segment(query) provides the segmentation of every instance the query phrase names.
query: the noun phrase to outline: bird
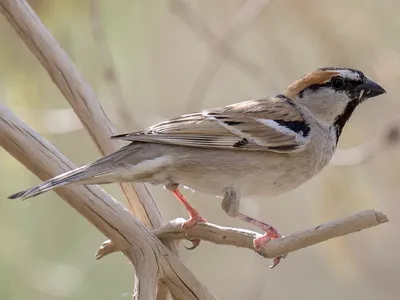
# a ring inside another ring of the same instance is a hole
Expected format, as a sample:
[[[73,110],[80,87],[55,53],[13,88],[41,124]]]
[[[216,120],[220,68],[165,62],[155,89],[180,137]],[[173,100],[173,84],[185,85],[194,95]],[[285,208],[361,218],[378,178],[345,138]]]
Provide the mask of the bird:
[[[139,182],[162,186],[169,191],[184,205],[190,218],[182,224],[182,229],[187,230],[198,222],[207,222],[196,209],[190,204],[180,191],[179,187],[188,187],[194,190],[221,197],[221,206],[228,216],[239,219],[259,227],[265,233],[253,241],[255,251],[259,252],[262,246],[271,240],[283,236],[278,230],[269,224],[241,213],[239,208],[241,198],[252,196],[273,197],[295,189],[318,174],[329,162],[334,153],[343,129],[358,105],[369,99],[386,93],[384,88],[367,77],[359,70],[341,67],[323,67],[315,70],[301,77],[276,96],[244,101],[221,107],[203,110],[188,114],[159,123],[140,131],[115,135],[110,138],[130,142],[117,151],[93,162],[57,176],[26,190],[10,195],[10,199],[34,197],[50,190],[72,183],[85,185],[130,182]],[[285,256],[280,256],[275,258],[271,267],[275,267]],[[199,245],[200,240],[192,240],[192,249]]]

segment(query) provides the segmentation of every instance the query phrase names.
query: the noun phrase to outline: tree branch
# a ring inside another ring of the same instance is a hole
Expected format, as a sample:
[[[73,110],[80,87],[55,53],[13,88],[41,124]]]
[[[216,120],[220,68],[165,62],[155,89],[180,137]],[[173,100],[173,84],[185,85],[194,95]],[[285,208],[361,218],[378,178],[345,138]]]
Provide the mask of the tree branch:
[[[132,263],[138,276],[138,280],[136,284],[136,299],[151,300],[155,298],[157,280],[161,278],[163,283],[167,285],[173,296],[179,299],[215,299],[199,281],[198,281],[190,271],[185,268],[176,256],[169,250],[120,203],[111,197],[97,186],[69,185],[55,190],[62,198],[105,235],[125,254]],[[4,106],[0,104],[0,145],[41,179],[45,180],[76,167],[52,145],[16,117]]]
[[[331,239],[359,231],[388,222],[388,217],[381,212],[373,210],[365,210],[349,216],[335,220],[304,230],[288,235],[282,238],[276,239],[269,242],[262,247],[260,253],[266,258],[273,258],[311,246]],[[179,218],[171,221],[163,227],[152,231],[154,235],[161,239],[177,240],[189,238],[190,239],[199,239],[221,245],[229,245],[254,250],[253,241],[256,238],[261,237],[261,234],[249,230],[226,227],[219,226],[211,223],[198,223],[184,233],[181,226],[186,220]],[[96,254],[96,258],[99,259],[113,252],[108,247],[108,241],[106,241]]]
[[[104,155],[115,151],[119,149],[119,143],[108,138],[114,133],[114,129],[109,120],[102,107],[99,103],[93,90],[86,82],[78,70],[65,52],[58,44],[51,34],[45,27],[26,1],[22,0],[0,0],[0,11],[4,15],[26,45],[37,58],[48,72],[54,82],[68,101],[100,150]],[[158,228],[162,223],[162,216],[154,200],[144,184],[121,184],[121,187],[128,201],[131,210],[144,224],[150,228]],[[166,244],[171,251],[177,254],[178,252],[177,248],[174,244],[167,241]],[[166,298],[162,296],[157,299],[161,300]]]
[[[78,70],[69,57],[52,36],[26,1],[22,0],[0,0],[0,11],[4,15],[26,45],[37,58],[48,72],[54,82],[74,110],[101,152],[107,154],[114,152],[120,148],[119,143],[109,138],[115,133],[115,130],[99,102],[93,90],[86,82]],[[127,198],[133,212],[145,225],[151,228],[158,228],[162,223],[162,218],[155,202],[146,188],[144,184],[122,184],[122,189]]]
[[[272,258],[296,251],[309,246],[334,238],[352,233],[375,226],[388,222],[388,218],[381,212],[373,210],[365,210],[349,216],[322,224],[317,226],[288,235],[282,238],[276,239],[269,242],[262,247],[260,252],[266,258]],[[181,227],[185,219],[179,218],[172,221],[160,228],[152,231],[154,235],[161,239],[174,239],[197,238],[217,244],[222,245],[232,245],[238,247],[254,250],[253,241],[256,237],[261,237],[261,234],[248,230],[234,228],[224,227],[209,223],[199,223],[195,225],[186,232],[183,232]]]

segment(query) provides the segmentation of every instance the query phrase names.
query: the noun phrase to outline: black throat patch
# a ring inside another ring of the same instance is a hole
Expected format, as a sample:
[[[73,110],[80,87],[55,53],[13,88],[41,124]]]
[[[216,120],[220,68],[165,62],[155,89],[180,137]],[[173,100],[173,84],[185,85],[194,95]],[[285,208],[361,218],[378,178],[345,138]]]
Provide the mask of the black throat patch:
[[[340,136],[344,127],[350,118],[355,109],[358,105],[359,103],[358,99],[354,99],[348,103],[343,113],[337,117],[334,123],[334,127],[336,132],[336,143],[338,143],[339,139]]]

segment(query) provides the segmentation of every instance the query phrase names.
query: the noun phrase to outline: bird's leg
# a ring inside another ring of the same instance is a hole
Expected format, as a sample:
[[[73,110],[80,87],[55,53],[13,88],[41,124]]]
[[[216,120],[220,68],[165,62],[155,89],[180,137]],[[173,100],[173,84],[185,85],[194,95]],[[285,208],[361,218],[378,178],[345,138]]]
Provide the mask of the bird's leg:
[[[188,229],[195,225],[196,223],[201,222],[207,222],[199,213],[186,199],[178,189],[176,189],[172,191],[173,195],[183,204],[188,213],[190,218],[185,222],[184,222],[182,226],[184,229]]]
[[[203,218],[200,214],[186,199],[179,190],[177,184],[172,184],[174,185],[169,185],[164,187],[171,192],[184,206],[188,213],[190,218],[182,224],[182,228],[185,232],[187,230],[199,222],[207,222],[207,220]],[[192,243],[192,247],[186,247],[187,249],[192,250],[196,248],[200,243],[201,239],[194,239],[190,240]]]
[[[264,244],[273,239],[277,238],[282,237],[279,231],[272,226],[266,223],[257,220],[241,213],[239,213],[239,208],[240,198],[234,189],[228,188],[230,189],[226,189],[224,197],[221,205],[224,211],[231,217],[237,218],[244,221],[252,224],[262,229],[266,233],[261,237],[257,238],[253,240],[253,244],[256,251],[258,252]],[[286,257],[286,255],[274,258],[274,263],[269,267],[272,268],[279,264],[280,260]]]

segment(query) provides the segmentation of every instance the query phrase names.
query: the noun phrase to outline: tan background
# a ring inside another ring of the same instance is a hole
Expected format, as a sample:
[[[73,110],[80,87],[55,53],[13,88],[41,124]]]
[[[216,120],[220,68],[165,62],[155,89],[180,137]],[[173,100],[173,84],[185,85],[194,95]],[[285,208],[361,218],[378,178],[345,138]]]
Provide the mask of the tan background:
[[[139,129],[159,121],[202,108],[218,106],[278,93],[289,83],[311,70],[324,66],[345,66],[360,69],[387,89],[387,95],[370,101],[359,108],[345,130],[339,146],[345,148],[361,144],[380,132],[390,119],[396,117],[400,108],[399,100],[400,58],[399,20],[400,2],[392,0],[378,1],[309,1],[287,0],[276,1],[242,0],[167,0],[70,1],[31,0],[31,4],[46,25],[80,69],[120,131]],[[205,242],[193,253],[182,249],[181,258],[219,299],[400,299],[400,271],[399,244],[400,209],[399,194],[400,156],[396,147],[392,147],[365,164],[351,167],[328,166],[319,176],[295,191],[274,199],[244,199],[241,211],[274,224],[285,234],[368,208],[377,208],[388,214],[390,223],[345,237],[336,239],[292,254],[276,269],[270,271],[267,266],[270,262],[247,250],[213,245]],[[129,299],[131,291],[131,270],[122,254],[115,254],[101,261],[95,261],[92,255],[105,238],[52,192],[25,202],[5,201],[6,196],[37,183],[38,179],[1,149],[0,162],[0,299]],[[21,118],[52,142],[76,164],[83,164],[100,157],[93,144],[46,73],[4,19],[0,16],[0,98]],[[228,219],[220,208],[219,199],[187,191],[186,195],[208,220],[223,225],[246,227],[244,223]],[[150,187],[166,219],[187,215],[175,199],[159,187]],[[226,37],[235,53],[232,58],[224,45],[216,47],[213,35]],[[113,195],[122,200],[117,186],[112,185],[104,187]],[[126,116],[132,119],[125,125]]]

